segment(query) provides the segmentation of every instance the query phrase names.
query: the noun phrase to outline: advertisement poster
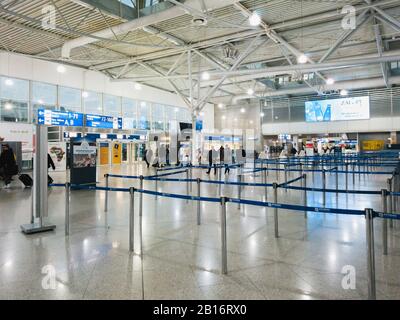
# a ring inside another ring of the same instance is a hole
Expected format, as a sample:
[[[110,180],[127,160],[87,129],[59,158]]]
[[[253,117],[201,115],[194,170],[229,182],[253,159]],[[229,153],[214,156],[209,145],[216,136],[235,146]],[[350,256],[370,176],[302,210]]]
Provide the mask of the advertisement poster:
[[[121,164],[121,144],[117,143],[114,143],[113,146],[113,158],[112,163],[115,164]]]
[[[88,142],[86,141],[82,141],[82,143],[78,146],[74,146],[73,153],[73,167],[75,168],[96,167],[96,150],[97,150],[96,146],[90,146]]]
[[[52,159],[56,168],[55,171],[65,171],[66,169],[67,154],[66,153],[66,143],[64,142],[48,142],[48,153]]]
[[[13,123],[2,122],[0,126],[0,137],[2,137],[7,141],[13,141],[22,143],[22,161],[28,161],[32,160],[33,156],[33,127],[31,124]]]
[[[370,118],[370,102],[368,96],[364,96],[362,97],[355,97],[339,99],[312,101],[305,102],[305,118],[306,122],[340,121],[357,120],[366,120]]]

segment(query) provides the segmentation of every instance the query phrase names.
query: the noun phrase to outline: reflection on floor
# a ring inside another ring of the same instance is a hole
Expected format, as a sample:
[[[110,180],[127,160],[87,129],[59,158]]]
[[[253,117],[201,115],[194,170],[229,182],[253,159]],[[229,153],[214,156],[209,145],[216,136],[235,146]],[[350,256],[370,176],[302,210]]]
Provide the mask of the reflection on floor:
[[[24,189],[18,181],[14,181],[10,190],[0,190],[0,299],[304,299],[364,299],[368,298],[364,217],[316,213],[309,213],[306,220],[303,212],[279,211],[279,238],[274,238],[273,209],[245,206],[239,210],[237,204],[227,204],[228,275],[221,275],[219,212],[219,203],[202,203],[202,223],[199,227],[196,222],[196,204],[181,200],[144,196],[143,219],[143,261],[139,253],[139,232],[136,224],[135,255],[128,252],[128,230],[129,194],[110,192],[108,217],[104,213],[104,191],[73,191],[71,197],[71,235],[64,237],[64,189],[52,187],[49,191],[49,220],[58,226],[55,232],[27,236],[20,233],[20,224],[29,223],[31,201],[29,189]],[[389,229],[389,255],[382,255],[381,222],[375,219],[377,299],[400,299],[400,233],[397,225]],[[333,194],[327,194],[327,207],[334,207],[362,209],[370,207],[381,210],[380,196],[340,194],[338,198]],[[379,190],[385,187],[385,175],[357,176],[354,187],[350,177],[349,189]],[[140,165],[100,167],[98,171],[99,185],[104,185],[103,173],[144,174],[155,173]],[[303,194],[295,190],[279,190],[279,202],[303,204]],[[356,289],[343,289],[343,266],[354,266],[356,273]],[[186,187],[183,183],[159,182],[159,190],[174,193],[186,193]],[[242,198],[263,200],[264,189],[247,187],[243,191]],[[202,184],[202,196],[219,196],[218,185]],[[136,180],[110,179],[110,186],[126,187],[139,185]],[[322,206],[322,194],[309,192],[308,198],[309,205]],[[321,176],[309,173],[308,185],[321,186]],[[237,186],[220,189],[222,195],[237,197]],[[65,182],[65,173],[51,173],[56,182]],[[247,175],[246,181],[261,181],[261,176]],[[208,179],[204,171],[195,171],[193,176]],[[335,177],[328,174],[328,187],[334,187]],[[276,173],[269,173],[268,182],[276,181]],[[154,182],[145,182],[145,188],[154,190]],[[232,170],[228,179],[236,179],[236,171]],[[55,283],[51,283],[51,270],[55,271]],[[342,187],[345,179],[341,175],[339,182]],[[271,188],[267,199],[272,199]],[[212,172],[209,179],[216,179]],[[109,227],[104,227],[107,218]],[[297,176],[293,172],[289,178]],[[193,195],[197,191],[194,184]]]

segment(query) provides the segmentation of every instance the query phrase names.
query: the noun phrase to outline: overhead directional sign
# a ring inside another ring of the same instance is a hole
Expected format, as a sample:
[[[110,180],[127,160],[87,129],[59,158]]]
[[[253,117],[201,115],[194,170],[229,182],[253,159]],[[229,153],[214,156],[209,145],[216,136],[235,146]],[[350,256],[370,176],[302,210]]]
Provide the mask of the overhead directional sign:
[[[83,122],[84,116],[80,113],[64,112],[42,109],[38,109],[38,115],[37,120],[39,125],[61,126],[72,127],[70,126],[79,127],[83,127]]]
[[[118,117],[107,116],[97,115],[87,114],[86,117],[86,127],[98,128],[109,129],[117,129],[121,130],[122,128],[122,118]]]

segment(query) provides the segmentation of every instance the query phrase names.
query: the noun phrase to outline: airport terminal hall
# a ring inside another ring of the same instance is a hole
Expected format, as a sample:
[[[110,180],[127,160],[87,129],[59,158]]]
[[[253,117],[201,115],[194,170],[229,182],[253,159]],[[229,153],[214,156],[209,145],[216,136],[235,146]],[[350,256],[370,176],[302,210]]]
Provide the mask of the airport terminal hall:
[[[0,303],[30,303],[34,300],[46,300],[46,304],[87,304],[96,301],[129,304],[128,313],[146,307],[148,318],[233,317],[244,319],[274,303],[302,304],[331,303],[385,303],[400,299],[400,0],[1,0],[0,5],[0,299]]]

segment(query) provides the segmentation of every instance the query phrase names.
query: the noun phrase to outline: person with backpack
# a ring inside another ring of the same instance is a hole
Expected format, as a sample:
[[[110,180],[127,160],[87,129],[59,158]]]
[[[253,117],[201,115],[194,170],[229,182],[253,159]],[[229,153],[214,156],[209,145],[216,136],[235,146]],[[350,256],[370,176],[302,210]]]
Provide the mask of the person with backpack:
[[[18,166],[17,166],[13,150],[12,149],[8,144],[3,144],[2,147],[2,151],[0,155],[0,177],[4,180],[5,184],[5,188],[8,189],[12,180],[12,176],[17,174],[18,172]]]

